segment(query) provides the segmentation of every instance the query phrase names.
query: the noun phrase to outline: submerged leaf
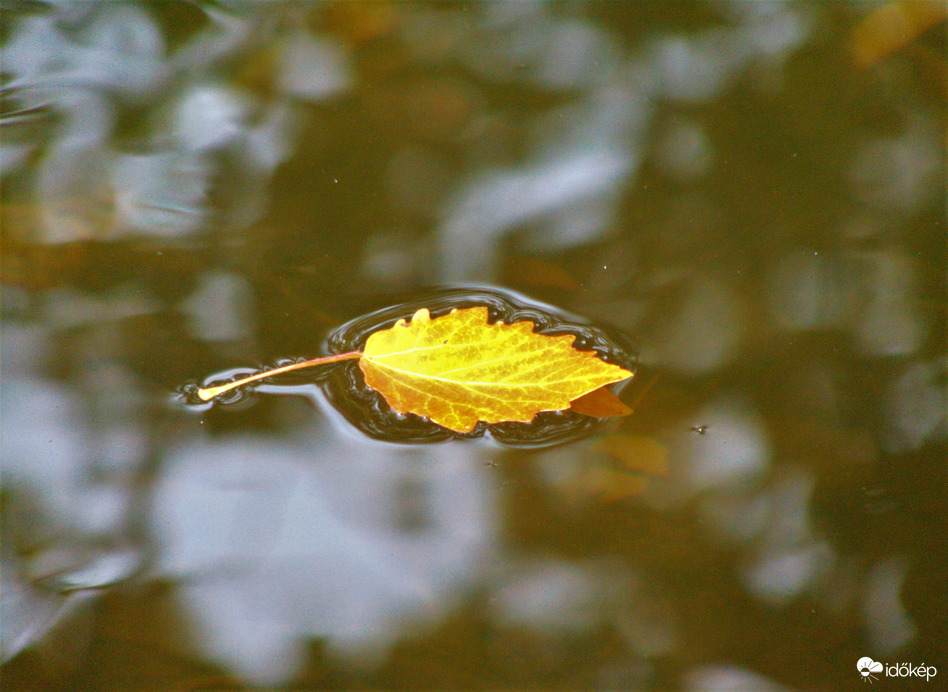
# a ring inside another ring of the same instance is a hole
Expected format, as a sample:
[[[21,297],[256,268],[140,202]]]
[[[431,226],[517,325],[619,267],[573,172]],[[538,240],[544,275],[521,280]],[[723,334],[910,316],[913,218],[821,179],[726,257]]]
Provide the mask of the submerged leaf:
[[[570,410],[587,416],[600,418],[624,416],[631,414],[633,409],[628,406],[606,387],[601,387],[572,401],[570,406]]]
[[[479,421],[494,423],[505,421],[530,422],[538,412],[567,409],[572,401],[607,384],[629,378],[633,373],[600,360],[594,352],[573,349],[573,335],[548,336],[534,333],[532,321],[489,324],[487,307],[455,309],[449,314],[433,319],[427,309],[418,310],[409,324],[402,318],[392,328],[374,333],[369,337],[359,363],[368,385],[382,394],[395,410],[428,417],[434,422],[457,432],[470,432]]]

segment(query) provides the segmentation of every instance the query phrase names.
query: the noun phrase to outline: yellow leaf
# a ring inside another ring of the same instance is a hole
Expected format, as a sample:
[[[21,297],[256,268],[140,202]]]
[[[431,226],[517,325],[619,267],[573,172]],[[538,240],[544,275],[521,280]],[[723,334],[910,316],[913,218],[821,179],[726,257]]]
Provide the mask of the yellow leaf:
[[[490,423],[517,421],[529,422],[541,411],[564,410],[573,404],[578,412],[593,416],[624,415],[632,411],[602,386],[631,377],[633,373],[599,359],[595,352],[574,350],[572,335],[551,336],[534,333],[532,321],[489,324],[486,306],[452,310],[449,314],[432,319],[427,309],[417,310],[409,324],[402,318],[393,327],[370,334],[363,352],[349,352],[294,363],[219,385],[196,390],[199,399],[208,401],[235,388],[279,374],[345,360],[358,359],[367,385],[381,394],[396,412],[417,414],[455,432],[471,432],[479,421]]]
[[[381,393],[395,410],[426,416],[434,422],[457,432],[470,432],[478,422],[531,421],[538,412],[565,409],[575,399],[604,385],[628,378],[632,373],[598,358],[594,352],[574,350],[572,335],[549,336],[534,333],[532,321],[489,324],[486,306],[455,310],[434,320],[427,309],[417,310],[410,323],[400,320],[391,328],[374,333],[369,337],[359,363],[368,385]]]

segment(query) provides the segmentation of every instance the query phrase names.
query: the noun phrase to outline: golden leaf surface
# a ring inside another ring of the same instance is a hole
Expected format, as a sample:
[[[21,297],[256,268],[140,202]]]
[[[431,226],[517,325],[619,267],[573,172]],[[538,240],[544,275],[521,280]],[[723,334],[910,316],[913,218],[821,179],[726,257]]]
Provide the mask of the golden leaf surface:
[[[551,336],[534,333],[532,321],[489,324],[486,306],[452,310],[449,314],[432,319],[427,309],[419,309],[408,324],[403,318],[390,328],[373,333],[368,339],[359,362],[367,385],[379,392],[396,411],[414,413],[457,432],[471,432],[479,420],[489,423],[513,421],[530,422],[538,412],[567,409],[572,401],[607,384],[630,378],[632,373],[616,365],[604,362],[592,351],[580,351],[573,348],[574,335]]]

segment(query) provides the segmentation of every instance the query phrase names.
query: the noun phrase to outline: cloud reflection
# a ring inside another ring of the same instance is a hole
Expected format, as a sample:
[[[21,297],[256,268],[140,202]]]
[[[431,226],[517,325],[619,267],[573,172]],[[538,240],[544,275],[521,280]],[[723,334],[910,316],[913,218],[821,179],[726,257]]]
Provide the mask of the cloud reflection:
[[[319,444],[253,437],[193,440],[170,451],[155,497],[152,525],[160,545],[159,573],[182,579],[180,593],[190,609],[205,652],[249,680],[271,684],[287,680],[301,666],[306,638],[325,638],[329,652],[359,667],[376,665],[395,640],[443,617],[463,597],[464,588],[477,578],[494,546],[492,486],[477,446],[454,444],[408,451],[344,438],[324,424],[315,429]]]

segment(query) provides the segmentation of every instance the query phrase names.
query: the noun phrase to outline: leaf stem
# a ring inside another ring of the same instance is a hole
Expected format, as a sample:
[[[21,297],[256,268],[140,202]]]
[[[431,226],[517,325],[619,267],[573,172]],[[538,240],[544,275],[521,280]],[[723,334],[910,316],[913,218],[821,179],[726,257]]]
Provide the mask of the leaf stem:
[[[357,359],[362,356],[362,352],[355,351],[345,353],[326,356],[294,363],[269,370],[265,370],[235,381],[214,387],[200,388],[197,392],[197,396],[203,401],[208,401],[219,395],[253,382],[274,376],[301,369],[347,360]]]

